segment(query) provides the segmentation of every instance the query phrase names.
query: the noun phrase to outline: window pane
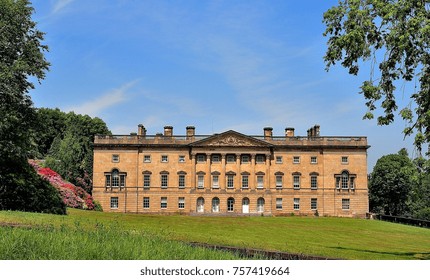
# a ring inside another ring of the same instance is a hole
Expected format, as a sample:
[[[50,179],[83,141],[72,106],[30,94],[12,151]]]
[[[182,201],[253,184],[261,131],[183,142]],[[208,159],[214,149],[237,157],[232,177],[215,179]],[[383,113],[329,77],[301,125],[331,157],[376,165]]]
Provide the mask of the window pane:
[[[228,175],[227,178],[227,187],[230,188],[234,188],[234,176],[232,175]]]
[[[248,175],[242,175],[242,188],[248,188],[249,184],[249,180]]]

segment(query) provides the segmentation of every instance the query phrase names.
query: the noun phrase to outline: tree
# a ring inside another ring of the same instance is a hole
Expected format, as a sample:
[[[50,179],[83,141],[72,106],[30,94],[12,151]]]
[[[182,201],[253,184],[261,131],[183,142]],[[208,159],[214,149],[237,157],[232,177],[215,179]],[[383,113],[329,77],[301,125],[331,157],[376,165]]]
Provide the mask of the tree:
[[[0,209],[10,209],[31,211],[65,213],[65,208],[54,188],[38,177],[34,169],[28,164],[27,159],[32,149],[33,129],[36,125],[35,120],[35,111],[28,91],[35,87],[29,78],[35,78],[39,83],[45,76],[45,72],[49,69],[49,64],[46,60],[43,53],[49,48],[42,44],[44,34],[36,29],[36,23],[31,20],[33,10],[28,0],[0,0],[0,131]]]
[[[370,119],[374,118],[374,112],[380,106],[384,111],[377,119],[378,125],[388,125],[394,121],[394,115],[398,108],[396,101],[396,85],[397,81],[416,82],[416,89],[409,94],[413,105],[400,109],[400,116],[410,124],[404,131],[405,136],[415,134],[415,145],[420,151],[424,143],[430,143],[430,10],[429,1],[421,0],[339,0],[339,4],[324,13],[323,21],[327,26],[324,36],[329,36],[328,47],[324,58],[327,70],[337,62],[341,62],[342,66],[348,69],[350,74],[357,75],[362,61],[369,61],[371,70],[371,77],[362,83],[361,92],[365,97],[368,111],[363,118]]]
[[[407,201],[408,203],[409,194],[414,184],[414,179],[417,175],[417,170],[413,163],[409,158],[405,149],[403,149],[397,154],[392,154],[381,157],[377,162],[370,177],[369,184],[369,196],[370,210],[374,212],[397,216],[398,215],[406,215],[408,212]]]
[[[46,158],[46,165],[59,173],[64,178],[74,184],[81,187],[91,194],[92,190],[93,152],[93,143],[95,134],[111,134],[105,122],[98,118],[92,118],[87,115],[84,116],[71,112],[69,113],[62,113],[64,116],[64,125],[57,131],[57,135],[54,139],[52,133],[48,133],[50,139],[41,140],[41,143],[51,141],[51,147]],[[48,121],[47,127],[47,131],[55,130],[55,128],[48,128],[52,122]],[[47,115],[47,110],[38,112],[43,112],[43,116]]]

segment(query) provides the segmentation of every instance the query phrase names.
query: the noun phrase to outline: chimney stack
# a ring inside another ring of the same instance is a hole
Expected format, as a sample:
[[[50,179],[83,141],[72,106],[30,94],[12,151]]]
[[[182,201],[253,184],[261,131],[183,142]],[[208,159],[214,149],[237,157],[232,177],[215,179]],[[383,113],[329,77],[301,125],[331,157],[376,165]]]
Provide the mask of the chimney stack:
[[[186,129],[186,136],[187,140],[193,139],[195,135],[195,127],[193,126],[187,126]]]
[[[273,135],[272,130],[273,132],[273,128],[271,127],[265,127],[264,130],[264,139],[267,140],[271,140]]]
[[[291,127],[287,127],[285,130],[285,136],[288,137],[294,137],[295,135],[295,129]]]
[[[146,128],[141,124],[139,124],[138,127],[138,131],[137,135],[145,137],[146,135]]]
[[[171,126],[165,126],[164,129],[164,136],[167,137],[172,137],[173,135],[173,127]]]

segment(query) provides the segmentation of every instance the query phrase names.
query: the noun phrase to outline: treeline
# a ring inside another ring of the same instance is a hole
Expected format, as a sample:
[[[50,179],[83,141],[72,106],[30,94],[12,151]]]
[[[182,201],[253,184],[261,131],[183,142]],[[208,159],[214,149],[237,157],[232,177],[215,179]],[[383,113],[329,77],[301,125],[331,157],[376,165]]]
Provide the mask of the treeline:
[[[90,194],[92,193],[93,153],[93,145],[94,135],[99,134],[111,134],[105,122],[101,119],[96,117],[92,118],[87,115],[82,115],[71,112],[67,113],[63,112],[58,109],[38,108],[36,112],[38,126],[35,128],[34,139],[35,145],[30,156],[32,158],[45,160],[44,165],[54,170],[58,173],[66,180],[77,186],[81,187]]]
[[[412,160],[409,157],[406,149],[402,149],[396,154],[392,154],[381,157],[377,162],[369,179],[369,195],[370,211],[374,213],[396,216],[404,216],[417,219],[430,220],[430,160],[420,157]]]

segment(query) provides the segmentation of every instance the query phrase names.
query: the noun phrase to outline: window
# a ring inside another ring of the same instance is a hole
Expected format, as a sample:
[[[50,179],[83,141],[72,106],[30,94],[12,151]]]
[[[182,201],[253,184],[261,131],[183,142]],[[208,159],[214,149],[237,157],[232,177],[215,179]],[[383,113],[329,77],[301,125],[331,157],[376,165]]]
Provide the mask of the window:
[[[218,163],[222,160],[220,160],[220,155],[214,154],[216,155],[212,155],[212,163]]]
[[[276,198],[276,210],[281,210],[283,209],[282,202],[282,198]]]
[[[161,197],[160,205],[161,209],[166,209],[167,207],[167,197]]]
[[[356,175],[352,174],[350,174],[347,170],[343,170],[341,174],[335,174],[336,182],[336,189],[349,190],[349,189],[354,190],[355,188],[355,181]]]
[[[265,162],[265,156],[263,155],[256,155],[256,163],[260,163],[260,164]]]
[[[257,187],[258,189],[262,189],[264,186],[264,176],[262,175],[257,175]]]
[[[227,175],[227,188],[234,188],[234,175]]]
[[[149,209],[150,207],[150,198],[148,197],[143,197],[143,208],[145,209]]]
[[[249,186],[249,175],[242,175],[242,187],[243,189],[247,189]]]
[[[311,159],[311,164],[317,164],[317,157],[316,156],[312,156]]]
[[[124,172],[119,172],[119,170],[117,169],[113,169],[112,172],[106,173],[105,174],[105,187],[108,188],[108,187],[113,188],[120,188],[120,190],[126,186],[126,173]]]
[[[112,185],[110,186],[115,187],[119,187],[119,179],[120,179],[118,170],[113,170],[112,175]]]
[[[185,198],[183,197],[179,197],[178,200],[178,208],[180,209],[184,209],[185,207]]]
[[[144,155],[144,162],[146,163],[150,163],[151,161],[151,156],[149,155]]]
[[[181,163],[184,163],[185,161],[185,156],[183,155],[179,155],[179,160],[177,160]]]
[[[168,156],[166,155],[162,155],[161,158],[161,162],[166,163],[168,162]]]
[[[111,187],[111,174],[105,174],[105,186],[107,187]]]
[[[257,212],[261,213],[264,212],[264,206],[265,202],[264,198],[261,197],[257,199]]]
[[[276,176],[276,188],[281,189],[283,186],[283,175],[279,174],[277,175]]]
[[[198,183],[197,187],[200,188],[204,188],[204,175],[198,175]]]
[[[203,213],[204,211],[204,202],[205,202],[203,197],[199,197],[197,200],[197,212],[199,213]]]
[[[227,204],[227,211],[229,212],[233,212],[234,210],[234,202],[235,202],[234,198],[230,197],[229,199],[228,197]]]
[[[212,199],[212,212],[219,212],[219,209],[220,201],[218,197],[216,197]]]
[[[342,164],[348,164],[349,161],[347,156],[342,156],[341,161]]]
[[[342,210],[350,210],[350,199],[342,199]]]
[[[178,179],[178,184],[179,188],[185,188],[185,174],[179,174]]]
[[[311,210],[317,210],[317,198],[311,198]]]
[[[294,174],[293,177],[293,188],[297,190],[298,189],[300,189],[300,175],[298,174]]]
[[[143,183],[144,188],[150,188],[151,179],[151,175],[149,174],[144,174]]]
[[[161,188],[165,188],[164,189],[168,187],[168,174],[161,174]]]
[[[110,200],[110,208],[113,209],[118,209],[119,205],[119,201],[118,197],[111,197]]]
[[[198,154],[197,157],[197,161],[198,163],[202,163],[205,162],[206,159],[204,154]]]
[[[310,178],[311,180],[311,189],[315,190],[316,189],[318,188],[318,176],[315,174],[316,175],[312,174]]]
[[[300,162],[300,157],[298,156],[294,156],[293,159],[293,163],[295,164],[299,164]]]
[[[294,198],[293,203],[294,201],[293,208],[295,210],[300,210],[300,198]]]
[[[281,164],[283,161],[283,160],[282,156],[276,156],[276,162],[277,164]]]
[[[249,155],[242,155],[241,160],[242,164],[245,163],[249,163],[250,162]]]
[[[114,163],[118,163],[119,161],[119,155],[115,154],[113,155],[112,156],[112,162]]]
[[[219,188],[219,175],[212,175],[212,188]]]
[[[235,160],[235,155],[228,154],[230,155],[227,155],[226,159],[227,163],[235,163],[236,159]]]

